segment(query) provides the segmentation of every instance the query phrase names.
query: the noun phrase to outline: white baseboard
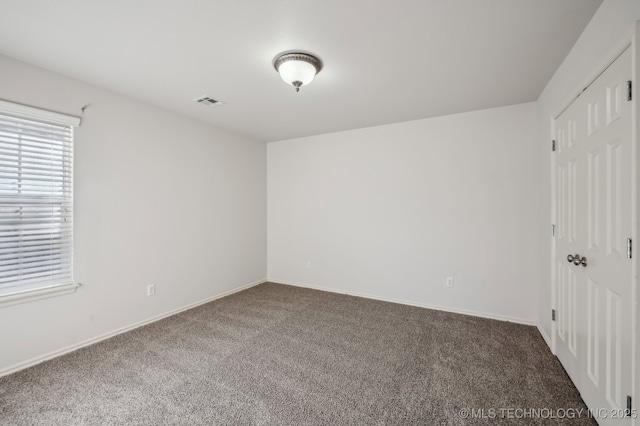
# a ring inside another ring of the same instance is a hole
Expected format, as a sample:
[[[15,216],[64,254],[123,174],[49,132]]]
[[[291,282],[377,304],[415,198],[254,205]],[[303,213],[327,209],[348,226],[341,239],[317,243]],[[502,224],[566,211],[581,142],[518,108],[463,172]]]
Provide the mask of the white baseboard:
[[[347,291],[340,289],[281,280],[273,279],[267,279],[268,282],[306,288],[354,296],[370,299],[395,303],[412,306],[442,311],[472,316],[533,326],[538,326],[536,322],[526,319],[482,312],[445,307],[434,305],[413,302],[400,299],[391,298],[356,292]]]
[[[538,324],[536,325],[539,332],[551,351],[553,352],[551,344],[551,340],[550,338],[540,324]]]
[[[0,377],[11,374],[29,367],[87,346],[94,344],[112,337],[165,318],[201,305],[244,290],[263,283],[268,280],[263,279],[216,295],[212,297],[199,301],[153,317],[115,330],[81,342],[59,349],[0,370]]]

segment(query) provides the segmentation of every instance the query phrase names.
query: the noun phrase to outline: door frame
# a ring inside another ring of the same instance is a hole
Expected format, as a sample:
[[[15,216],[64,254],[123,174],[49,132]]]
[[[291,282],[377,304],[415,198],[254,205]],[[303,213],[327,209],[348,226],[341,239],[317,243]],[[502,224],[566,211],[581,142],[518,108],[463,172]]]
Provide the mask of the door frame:
[[[633,302],[631,315],[633,324],[632,331],[632,407],[637,410],[640,416],[640,371],[640,335],[640,316],[638,311],[640,304],[640,278],[638,274],[640,267],[640,241],[638,237],[638,214],[640,210],[640,198],[638,192],[640,188],[640,176],[638,169],[640,158],[638,123],[640,123],[638,100],[640,96],[640,27],[640,21],[637,21],[610,53],[588,76],[584,81],[550,118],[550,140],[554,140],[556,136],[555,121],[573,102],[577,97],[599,77],[626,49],[630,48],[632,55],[632,77],[633,75],[631,114],[631,145],[632,159],[631,170],[632,178],[631,189],[632,193],[631,236],[633,242],[632,269],[631,293]],[[551,257],[551,307],[557,311],[557,289],[556,258],[554,235],[550,237]],[[556,178],[556,162],[554,153],[550,149],[551,169],[551,224],[557,224],[556,213],[557,205]],[[556,356],[557,342],[557,320],[551,322],[551,352]],[[640,418],[632,419],[632,425],[640,425]]]

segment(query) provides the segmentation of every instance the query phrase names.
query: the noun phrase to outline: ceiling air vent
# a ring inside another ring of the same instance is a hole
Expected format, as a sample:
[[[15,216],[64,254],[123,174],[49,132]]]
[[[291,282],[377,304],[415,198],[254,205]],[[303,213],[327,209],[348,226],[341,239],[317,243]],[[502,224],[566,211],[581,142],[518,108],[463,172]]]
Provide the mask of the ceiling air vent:
[[[222,105],[224,105],[224,102],[216,100],[208,96],[203,96],[196,98],[193,100],[203,105],[211,107]]]

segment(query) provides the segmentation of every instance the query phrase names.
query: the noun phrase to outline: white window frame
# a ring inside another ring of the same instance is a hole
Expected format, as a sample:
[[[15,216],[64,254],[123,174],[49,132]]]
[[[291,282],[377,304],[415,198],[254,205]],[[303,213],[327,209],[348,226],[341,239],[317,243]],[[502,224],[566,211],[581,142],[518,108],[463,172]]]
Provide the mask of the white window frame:
[[[0,308],[20,303],[42,299],[65,294],[74,293],[80,285],[78,283],[74,283],[72,278],[71,282],[53,286],[45,284],[41,287],[17,286],[12,288],[0,291]],[[67,126],[72,128],[80,126],[81,118],[14,103],[6,101],[0,100],[0,114],[41,122]],[[71,244],[73,247],[73,235],[71,238]]]

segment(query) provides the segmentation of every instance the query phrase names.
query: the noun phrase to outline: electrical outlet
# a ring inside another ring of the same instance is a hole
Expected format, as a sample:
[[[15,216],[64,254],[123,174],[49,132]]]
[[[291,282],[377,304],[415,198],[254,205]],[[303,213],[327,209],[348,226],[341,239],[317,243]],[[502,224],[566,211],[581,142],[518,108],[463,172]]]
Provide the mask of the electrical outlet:
[[[454,278],[452,277],[447,277],[446,280],[446,287],[453,288],[454,286]]]
[[[306,269],[311,270],[312,268],[312,263],[311,261],[307,261],[306,264]]]
[[[147,286],[147,295],[150,296],[154,296],[156,291],[155,286],[156,285],[152,284]]]

